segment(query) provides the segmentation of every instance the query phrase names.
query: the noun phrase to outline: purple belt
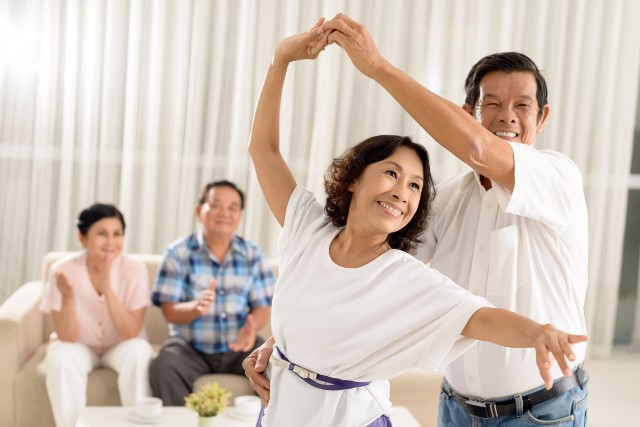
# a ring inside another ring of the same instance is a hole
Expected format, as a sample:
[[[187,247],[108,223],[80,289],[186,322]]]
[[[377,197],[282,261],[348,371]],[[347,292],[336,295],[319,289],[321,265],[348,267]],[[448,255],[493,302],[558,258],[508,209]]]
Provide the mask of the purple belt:
[[[369,382],[360,382],[343,380],[327,376],[310,371],[291,362],[276,345],[276,349],[280,358],[271,357],[270,361],[275,365],[282,368],[290,370],[308,384],[316,388],[324,390],[331,390],[335,391],[363,387],[371,383]],[[382,415],[366,427],[392,427],[391,420],[387,416]],[[262,407],[256,426],[257,427],[262,427],[262,420],[265,408]],[[317,382],[322,380],[322,383]]]
[[[304,368],[289,361],[285,354],[276,346],[276,348],[281,360],[273,358],[270,360],[280,367],[285,368],[293,372],[308,384],[316,388],[324,390],[345,390],[354,388],[367,386],[371,382],[362,382],[343,380],[315,373]]]

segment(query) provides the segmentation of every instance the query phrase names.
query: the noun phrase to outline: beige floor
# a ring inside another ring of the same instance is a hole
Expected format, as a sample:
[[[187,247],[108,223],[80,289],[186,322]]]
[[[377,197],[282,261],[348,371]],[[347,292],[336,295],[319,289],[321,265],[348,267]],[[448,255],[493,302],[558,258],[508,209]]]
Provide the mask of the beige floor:
[[[640,406],[639,394],[640,380],[640,349],[616,348],[611,359],[589,359],[586,365],[591,375],[589,391],[588,427],[631,427],[640,425],[638,418],[638,410]]]

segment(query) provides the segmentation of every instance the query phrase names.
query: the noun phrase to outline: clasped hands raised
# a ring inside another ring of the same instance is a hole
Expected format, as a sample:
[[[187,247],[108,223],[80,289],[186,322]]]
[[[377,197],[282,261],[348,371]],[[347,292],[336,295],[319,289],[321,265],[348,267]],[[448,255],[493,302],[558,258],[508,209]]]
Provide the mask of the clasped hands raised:
[[[373,77],[377,68],[386,62],[380,54],[367,28],[345,15],[339,14],[330,20],[325,22],[325,18],[321,18],[313,25],[309,31],[285,38],[278,44],[274,57],[274,62],[281,62],[285,64],[302,59],[315,59],[329,44],[336,44],[344,49],[357,69],[369,77]]]

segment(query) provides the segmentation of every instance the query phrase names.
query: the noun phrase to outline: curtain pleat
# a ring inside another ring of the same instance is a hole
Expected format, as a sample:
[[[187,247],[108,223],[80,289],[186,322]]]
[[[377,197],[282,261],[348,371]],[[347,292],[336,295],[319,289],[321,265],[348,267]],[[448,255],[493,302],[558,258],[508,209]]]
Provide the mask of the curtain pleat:
[[[107,2],[75,0],[6,0],[0,3],[0,250],[0,301],[26,280],[41,278],[42,256],[49,250],[78,250],[74,219],[81,209],[95,201],[112,202],[121,208],[127,221],[127,251],[161,253],[170,242],[188,233],[195,226],[194,209],[198,192],[206,180],[231,179],[244,189],[248,198],[240,233],[263,246],[268,255],[274,257],[279,228],[265,203],[247,153],[253,111],[265,73],[278,40],[308,28],[321,16],[329,18],[342,11],[366,25],[384,56],[432,90],[462,106],[465,74],[480,57],[497,51],[518,50],[530,56],[544,70],[550,89],[551,116],[536,144],[568,154],[582,170],[590,218],[590,280],[586,310],[593,354],[607,356],[611,349],[615,317],[640,66],[640,34],[637,29],[640,3],[634,0],[407,0],[395,3],[382,0],[261,0],[212,1],[204,0],[138,0]],[[379,86],[356,71],[340,48],[331,45],[317,60],[292,64],[283,94],[281,120],[281,148],[297,180],[323,198],[323,174],[329,162],[347,147],[367,137],[380,133],[407,134],[429,147],[435,178],[440,181],[462,170],[465,165],[437,145]]]

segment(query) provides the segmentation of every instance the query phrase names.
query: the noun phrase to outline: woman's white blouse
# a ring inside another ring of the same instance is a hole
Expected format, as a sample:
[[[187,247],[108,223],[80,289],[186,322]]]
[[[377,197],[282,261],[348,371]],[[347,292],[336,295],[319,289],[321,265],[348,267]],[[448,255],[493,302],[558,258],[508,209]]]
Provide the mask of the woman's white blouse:
[[[271,381],[271,400],[265,412],[263,427],[337,426],[365,426],[390,409],[388,380],[405,370],[416,367],[438,370],[470,347],[476,341],[459,336],[472,314],[480,308],[490,306],[488,302],[465,291],[441,274],[400,250],[390,250],[365,266],[358,268],[344,268],[334,264],[329,255],[329,245],[341,229],[331,225],[313,194],[297,185],[288,204],[284,226],[278,245],[280,272],[273,299],[272,328],[277,345],[291,361],[314,372],[345,380],[371,382],[369,386],[342,391],[327,391],[311,387],[292,372],[270,365],[266,371]]]

